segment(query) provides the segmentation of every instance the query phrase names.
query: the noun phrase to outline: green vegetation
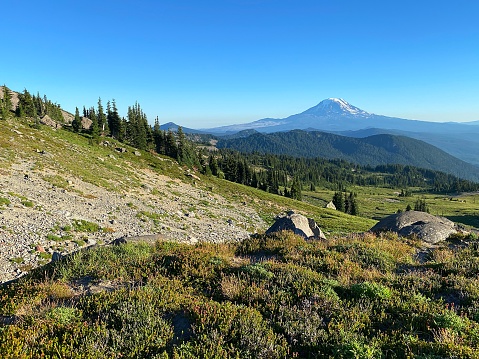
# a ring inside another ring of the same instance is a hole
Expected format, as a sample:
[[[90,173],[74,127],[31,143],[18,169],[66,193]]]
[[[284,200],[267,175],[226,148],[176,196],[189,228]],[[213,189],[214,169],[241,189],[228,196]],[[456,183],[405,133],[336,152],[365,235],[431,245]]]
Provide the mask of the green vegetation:
[[[13,258],[12,258],[9,260],[13,263],[19,264],[24,262],[24,258],[20,257],[15,257]]]
[[[73,230],[77,232],[96,232],[101,230],[101,228],[98,224],[84,220],[76,219],[72,221]]]
[[[26,200],[24,200],[20,203],[26,207],[34,207],[34,203],[32,201]]]
[[[477,243],[452,249],[447,246],[437,249],[424,264],[416,260],[416,243],[389,234],[377,237],[372,235],[342,237],[310,242],[287,232],[273,236],[257,236],[239,243],[186,245],[170,242],[159,242],[155,245],[132,244],[83,250],[31,273],[27,276],[0,289],[0,315],[17,319],[0,327],[0,355],[4,358],[66,357],[73,358],[190,358],[194,357],[249,358],[331,358],[424,358],[443,357],[476,358],[479,351],[479,317],[476,310],[479,300],[477,269],[479,254]],[[74,295],[73,286],[78,282],[91,287],[105,283],[115,283],[112,289],[94,294]]]
[[[8,206],[10,204],[10,200],[8,198],[0,197],[0,207],[4,206]]]

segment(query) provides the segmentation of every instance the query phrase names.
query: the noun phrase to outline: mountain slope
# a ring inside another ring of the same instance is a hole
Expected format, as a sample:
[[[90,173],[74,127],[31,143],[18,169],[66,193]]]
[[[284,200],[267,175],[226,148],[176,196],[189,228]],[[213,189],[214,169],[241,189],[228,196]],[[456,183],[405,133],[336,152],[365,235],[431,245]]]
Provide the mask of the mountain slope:
[[[363,138],[352,138],[323,132],[294,130],[294,131],[265,134],[257,133],[245,138],[223,139],[218,142],[217,146],[221,148],[230,148],[245,152],[255,152],[281,154],[304,157],[321,157],[329,159],[342,159],[364,165],[395,164],[405,164],[445,172],[470,180],[479,181],[479,168],[458,159],[435,147],[424,142],[406,137],[380,134]]]
[[[247,237],[251,233],[264,231],[276,215],[288,209],[295,209],[315,218],[322,218],[325,209],[212,177],[189,172],[172,159],[145,151],[140,151],[108,137],[98,145],[93,145],[87,136],[82,136],[63,129],[53,129],[47,126],[32,127],[29,121],[14,118],[0,121],[0,248],[0,283],[23,275],[29,270],[49,260],[54,252],[67,253],[88,245],[108,243],[123,236],[161,234],[164,238],[182,242],[238,240]],[[354,219],[340,212],[328,215],[328,225],[323,225],[326,230],[338,228],[350,231],[367,230],[376,222],[365,218]],[[119,147],[125,148],[127,152],[117,151]]]
[[[288,131],[296,129],[309,130],[316,130],[337,133],[345,133],[345,131],[362,131],[370,129],[376,129],[376,133],[400,133],[429,143],[463,160],[479,165],[479,127],[472,124],[456,123],[452,122],[440,123],[412,120],[383,116],[370,113],[353,106],[342,99],[331,98],[325,100],[305,111],[282,119],[276,119],[268,118],[249,123],[226,126],[205,130],[217,134],[229,134],[248,129],[253,129],[265,133]]]

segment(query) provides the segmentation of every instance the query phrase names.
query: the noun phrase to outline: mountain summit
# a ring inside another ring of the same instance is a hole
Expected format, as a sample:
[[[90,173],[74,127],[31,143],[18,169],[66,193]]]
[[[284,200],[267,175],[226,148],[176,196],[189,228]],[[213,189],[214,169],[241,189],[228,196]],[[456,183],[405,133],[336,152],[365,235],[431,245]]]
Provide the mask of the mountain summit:
[[[356,107],[350,104],[343,99],[339,98],[329,98],[322,101],[317,105],[303,112],[302,114],[309,114],[317,116],[332,116],[330,115],[339,116],[358,116],[367,117],[371,116],[371,114]]]

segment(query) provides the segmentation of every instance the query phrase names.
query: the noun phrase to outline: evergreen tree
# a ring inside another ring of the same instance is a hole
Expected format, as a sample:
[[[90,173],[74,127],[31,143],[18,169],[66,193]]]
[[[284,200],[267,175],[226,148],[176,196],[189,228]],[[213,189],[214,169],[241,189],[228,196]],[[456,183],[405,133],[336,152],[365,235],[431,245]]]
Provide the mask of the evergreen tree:
[[[107,124],[107,119],[102,105],[101,98],[99,98],[98,101],[97,113],[98,125],[100,129],[101,132],[104,132],[106,128]]]
[[[98,121],[98,119],[94,108],[92,106],[89,111],[89,117],[92,122],[90,126],[90,134],[91,134],[93,139],[95,139],[99,137],[100,131]]]
[[[155,145],[155,149],[158,154],[165,154],[164,143],[164,136],[161,130],[158,117],[156,117],[153,129],[153,140]]]
[[[177,130],[177,159],[180,164],[189,164],[190,160],[190,154],[189,152],[187,143],[186,138],[181,126],[179,126]]]
[[[35,118],[37,117],[37,114],[34,102],[32,97],[30,93],[25,89],[24,90],[23,94],[19,94],[19,107],[21,107],[21,109],[20,113],[21,113],[25,116]]]
[[[127,138],[131,145],[137,148],[145,150],[148,148],[149,142],[149,138],[151,138],[151,142],[153,142],[151,133],[151,129],[148,124],[146,116],[141,109],[140,105],[137,102],[133,107],[129,107],[128,109]]]
[[[116,105],[115,99],[113,99],[111,104],[111,108],[108,114],[108,125],[111,137],[115,138],[121,141],[123,138],[121,129],[122,125],[122,121],[118,113],[118,111]]]
[[[342,192],[335,192],[332,201],[338,211],[344,212],[345,208],[344,198],[342,194]]]
[[[177,157],[178,150],[176,142],[176,139],[172,131],[169,129],[167,132],[165,140],[165,154],[168,156],[176,159]]]
[[[420,211],[429,213],[429,208],[424,198],[420,198],[422,199],[417,199],[417,201],[415,203],[414,210],[416,211]]]
[[[251,183],[251,187],[256,188],[260,187],[259,186],[259,182],[258,175],[256,171],[253,171]]]
[[[208,165],[211,170],[212,175],[217,176],[218,174],[218,163],[216,159],[216,157],[211,154],[209,157],[208,161]]]
[[[80,114],[79,116],[79,111],[78,107],[76,107],[74,120],[72,122],[72,127],[74,132],[79,132],[82,126],[81,121]]]
[[[0,105],[2,119],[6,119],[10,117],[11,108],[12,106],[11,95],[10,91],[6,86],[4,83],[3,88],[3,98],[1,101],[1,107]]]
[[[42,100],[42,99],[37,91],[37,96],[33,95],[32,98],[35,108],[36,114],[41,117],[43,117],[45,114],[45,105]]]
[[[352,192],[349,194],[348,203],[348,213],[352,215],[358,215],[358,208],[357,199],[356,201],[357,194],[356,194]]]
[[[296,178],[294,178],[293,181],[290,193],[290,197],[297,200],[302,200],[301,184],[299,180]]]
[[[350,209],[351,205],[349,199],[349,198],[346,192],[344,192],[344,213],[350,213]]]

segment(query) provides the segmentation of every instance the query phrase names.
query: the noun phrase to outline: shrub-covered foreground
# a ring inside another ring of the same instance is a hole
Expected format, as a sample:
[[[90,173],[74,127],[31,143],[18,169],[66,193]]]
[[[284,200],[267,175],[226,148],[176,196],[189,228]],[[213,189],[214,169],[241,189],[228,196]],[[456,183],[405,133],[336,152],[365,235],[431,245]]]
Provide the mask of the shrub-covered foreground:
[[[0,358],[324,358],[479,358],[479,247],[474,242],[462,248],[437,250],[421,263],[416,261],[416,244],[388,235],[378,237],[367,235],[310,243],[288,232],[274,237],[258,237],[236,244],[202,244],[191,246],[161,241],[154,246],[129,244],[115,247],[100,247],[79,252],[35,271],[25,278],[0,288]]]

